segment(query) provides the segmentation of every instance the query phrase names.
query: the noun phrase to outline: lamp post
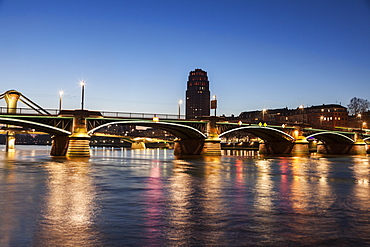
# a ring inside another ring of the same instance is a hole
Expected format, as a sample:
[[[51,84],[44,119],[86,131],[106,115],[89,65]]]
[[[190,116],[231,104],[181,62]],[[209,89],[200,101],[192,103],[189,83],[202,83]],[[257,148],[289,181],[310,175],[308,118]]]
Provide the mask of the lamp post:
[[[178,119],[180,119],[181,115],[181,106],[183,102],[181,99],[179,100],[178,101]]]
[[[264,108],[262,111],[262,122],[265,122],[264,117],[266,111],[268,111]]]
[[[360,128],[361,130],[362,128],[362,115],[360,112],[357,116],[359,120],[358,120]]]
[[[61,112],[62,106],[62,100],[64,92],[63,91],[59,91],[59,112]]]
[[[84,108],[84,95],[85,81],[81,81],[80,83],[82,91],[81,104],[81,109],[83,112]]]
[[[301,112],[302,116],[302,124],[304,124],[304,106],[302,105],[300,105],[299,108]]]
[[[216,95],[214,95],[212,96],[211,105],[211,109],[214,109],[214,115],[216,118],[217,104],[217,99]]]

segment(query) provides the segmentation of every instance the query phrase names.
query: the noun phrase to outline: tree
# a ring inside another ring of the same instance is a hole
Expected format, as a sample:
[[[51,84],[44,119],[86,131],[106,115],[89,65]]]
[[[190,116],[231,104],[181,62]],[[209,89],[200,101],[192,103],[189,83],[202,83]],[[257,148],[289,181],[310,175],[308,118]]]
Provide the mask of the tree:
[[[354,98],[351,99],[349,104],[348,105],[348,110],[350,115],[356,115],[364,112],[370,109],[370,103],[368,100],[354,97]]]

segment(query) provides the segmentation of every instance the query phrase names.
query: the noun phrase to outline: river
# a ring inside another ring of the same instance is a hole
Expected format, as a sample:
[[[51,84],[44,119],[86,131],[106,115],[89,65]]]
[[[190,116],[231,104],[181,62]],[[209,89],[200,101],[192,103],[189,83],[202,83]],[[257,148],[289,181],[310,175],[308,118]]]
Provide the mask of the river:
[[[93,148],[91,158],[54,158],[49,155],[50,147],[40,146],[17,146],[15,153],[5,153],[4,146],[0,146],[0,247],[15,246],[366,246],[370,246],[370,158],[366,156],[326,156],[312,155],[308,157],[267,157],[252,155],[248,152],[228,153],[220,157],[209,157],[186,159],[175,159],[172,150],[154,149],[140,150],[101,148]]]

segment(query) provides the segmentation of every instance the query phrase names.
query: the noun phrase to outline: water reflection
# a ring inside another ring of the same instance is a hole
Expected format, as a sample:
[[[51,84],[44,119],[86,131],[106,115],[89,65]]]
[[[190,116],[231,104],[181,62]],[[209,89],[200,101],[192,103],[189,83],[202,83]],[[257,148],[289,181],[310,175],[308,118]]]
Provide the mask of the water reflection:
[[[163,223],[164,219],[163,215],[165,210],[164,206],[165,196],[163,191],[164,185],[162,182],[161,170],[162,164],[158,161],[152,163],[150,167],[150,173],[146,183],[145,203],[146,207],[145,208],[146,212],[145,221],[146,231],[147,233],[145,237],[146,241],[146,245],[160,245],[159,241],[161,238],[162,232],[160,227]]]
[[[169,216],[169,230],[168,237],[170,242],[185,246],[204,245],[216,245],[220,244],[220,239],[224,239],[225,232],[221,231],[224,222],[222,221],[225,211],[225,200],[222,189],[223,184],[222,177],[222,166],[218,157],[207,157],[202,160],[195,160],[191,163],[183,160],[175,161],[174,172],[170,180],[169,189],[169,211],[171,212]]]
[[[91,180],[90,173],[90,163],[83,161],[69,161],[67,162],[47,162],[44,165],[49,175],[47,182],[47,189],[44,200],[44,205],[38,230],[35,242],[37,246],[57,246],[61,244],[64,246],[95,246],[98,240],[96,230],[94,227],[94,219],[98,210],[98,206],[96,200],[96,192]]]
[[[12,158],[0,152],[0,246],[215,246],[299,246],[303,245],[318,246],[370,246],[370,161],[368,157],[345,156],[277,157],[250,156],[246,155],[181,159],[175,159],[170,150],[132,150],[107,148],[93,150],[91,159],[84,160],[53,159],[43,153],[17,150]]]

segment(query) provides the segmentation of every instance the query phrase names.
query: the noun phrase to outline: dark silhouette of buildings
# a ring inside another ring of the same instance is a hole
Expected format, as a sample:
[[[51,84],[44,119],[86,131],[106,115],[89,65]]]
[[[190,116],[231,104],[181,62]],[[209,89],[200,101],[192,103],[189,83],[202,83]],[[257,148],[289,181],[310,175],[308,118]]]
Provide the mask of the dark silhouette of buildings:
[[[195,119],[200,118],[206,116],[210,116],[210,96],[209,83],[208,79],[207,72],[200,69],[196,69],[190,72],[187,83],[186,98],[186,119]]]

